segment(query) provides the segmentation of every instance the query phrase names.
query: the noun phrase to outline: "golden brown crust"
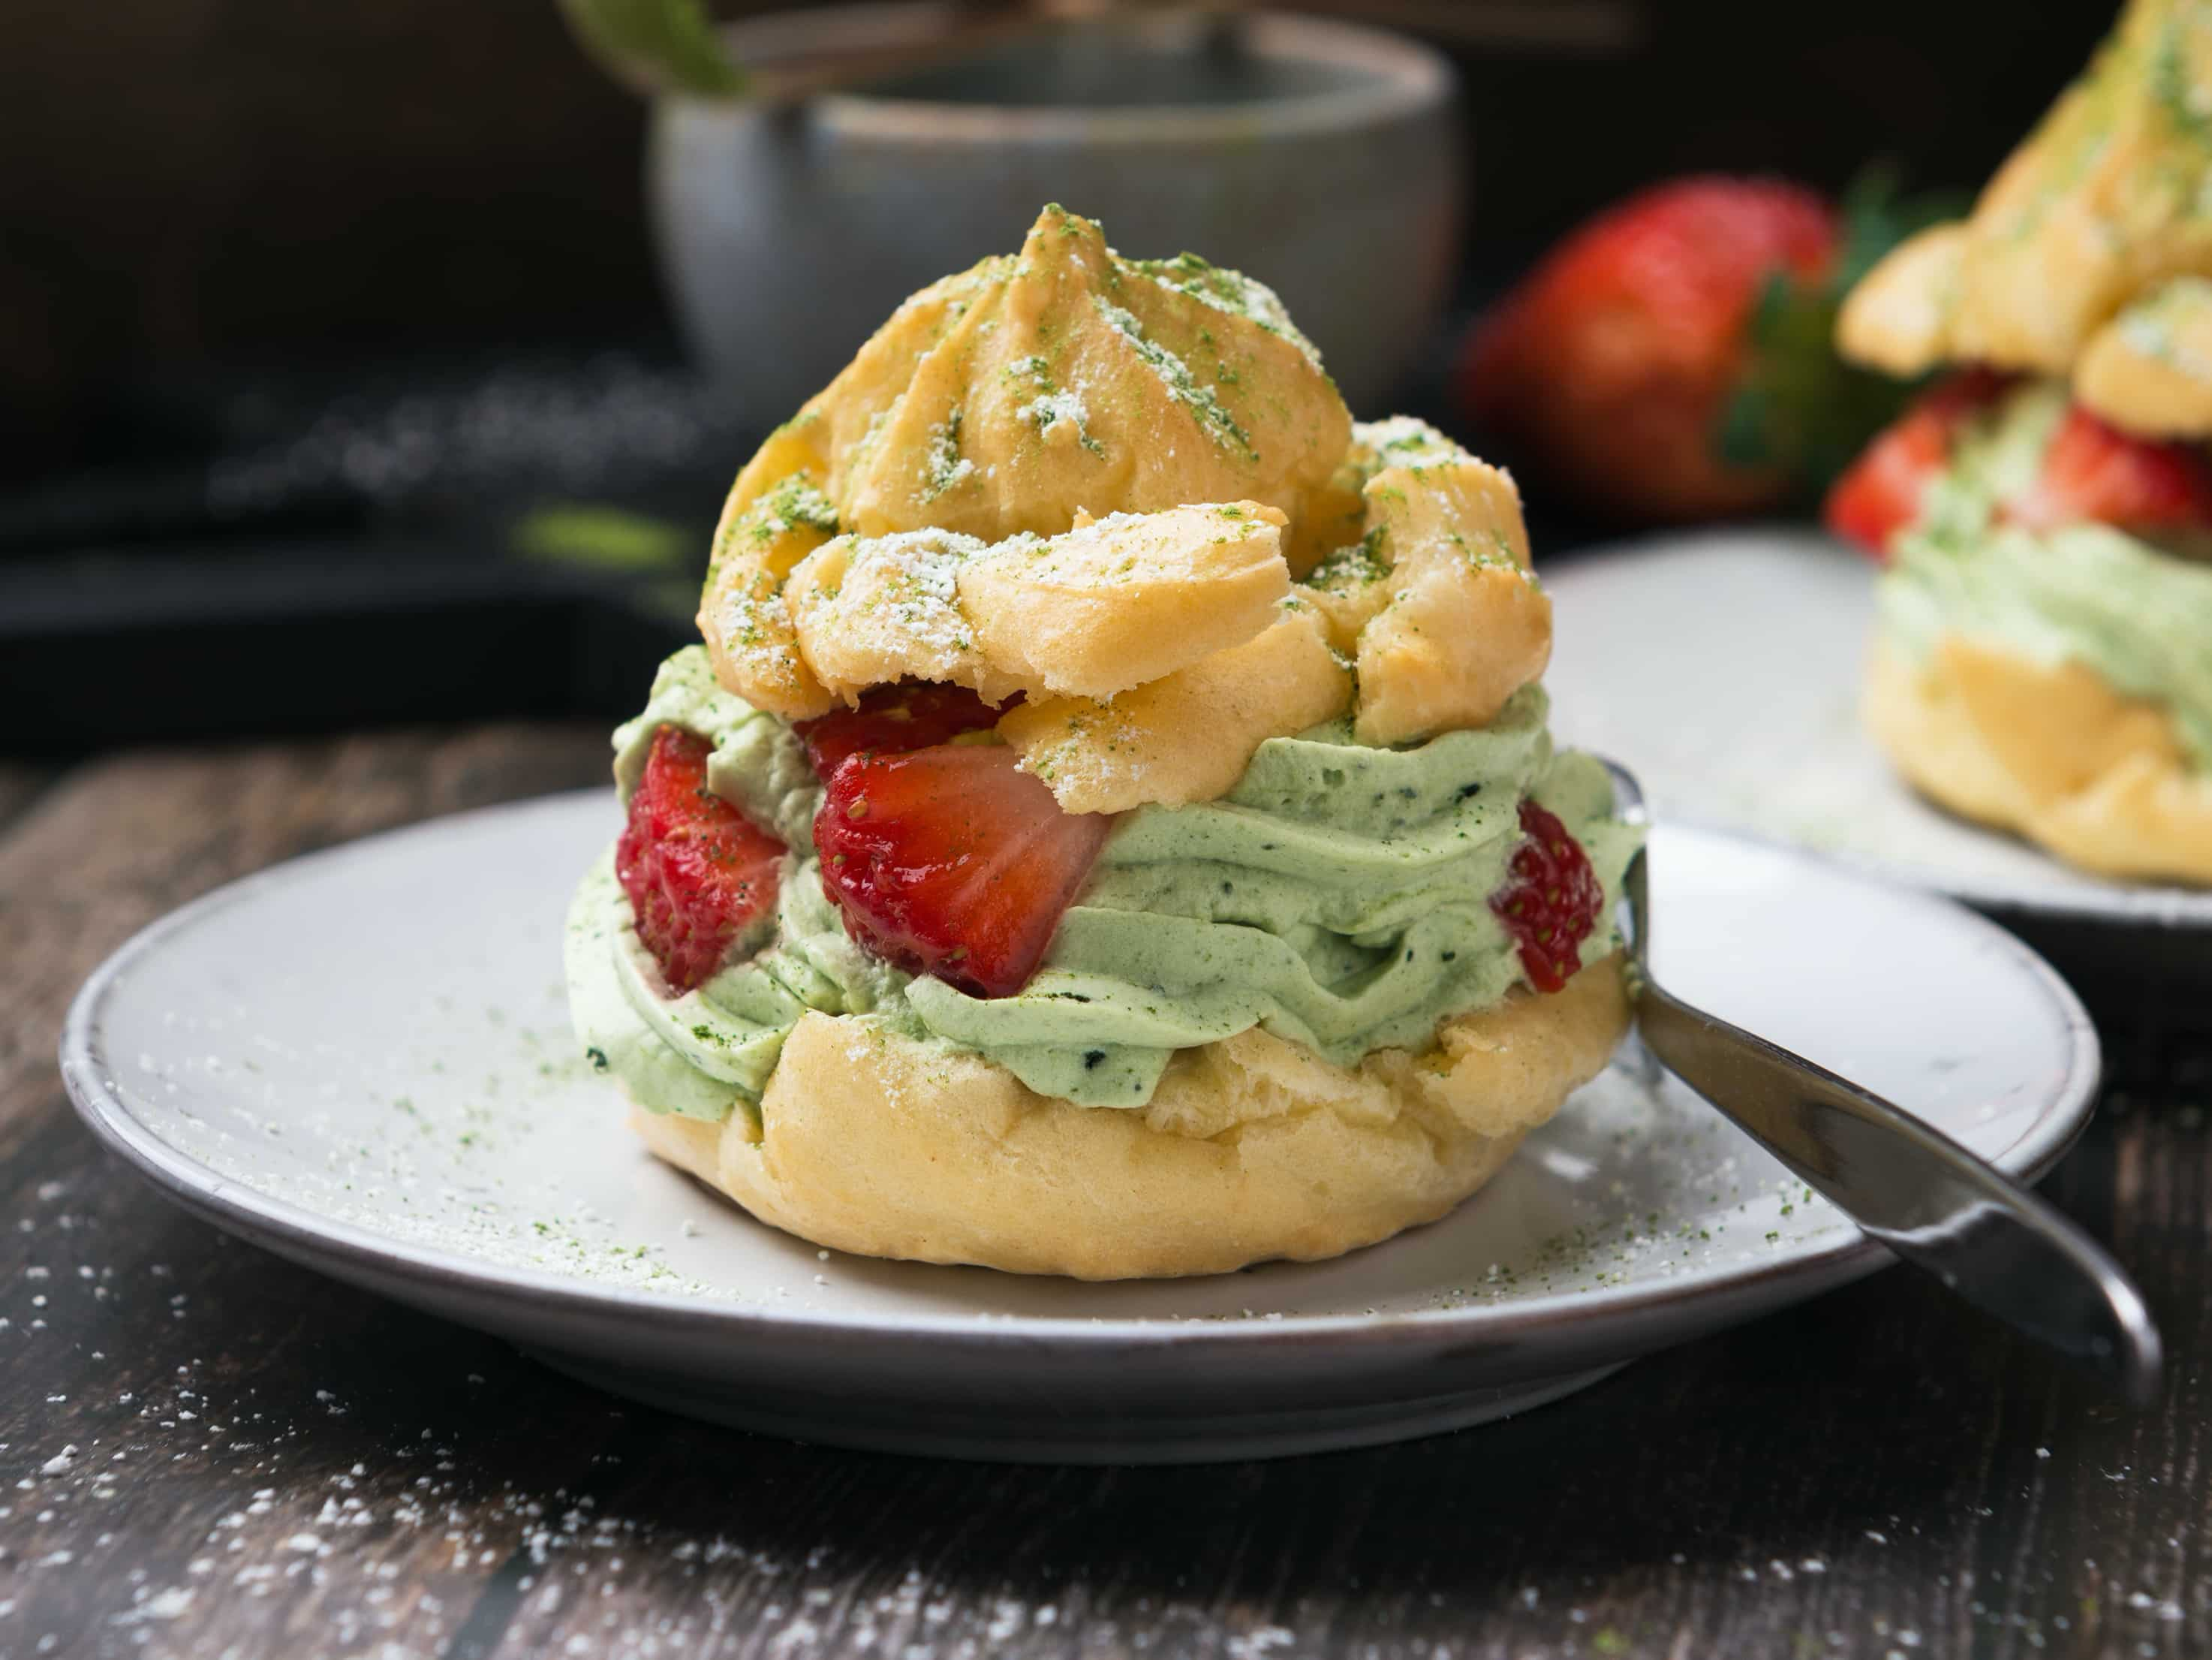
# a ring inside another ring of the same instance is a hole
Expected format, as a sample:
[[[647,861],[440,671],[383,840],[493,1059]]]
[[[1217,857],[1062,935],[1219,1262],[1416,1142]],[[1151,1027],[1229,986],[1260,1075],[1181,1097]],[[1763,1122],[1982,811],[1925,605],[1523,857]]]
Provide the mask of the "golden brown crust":
[[[1591,965],[1553,996],[1516,993],[1498,1008],[1448,1021],[1428,1055],[1380,1050],[1355,1068],[1334,1067],[1302,1048],[1255,1030],[1177,1056],[1146,1109],[1082,1108],[1035,1094],[981,1056],[905,1038],[866,1018],[805,1014],[790,1035],[755,1122],[740,1112],[723,1125],[633,1110],[632,1124],[653,1152],[719,1189],[762,1220],[817,1243],[856,1254],[1102,1280],[1223,1273],[1257,1261],[1327,1259],[1442,1216],[1497,1172],[1522,1140],[1604,1066],[1629,1022],[1618,958]]]
[[[767,485],[748,484],[744,475],[727,497],[713,542],[713,552],[696,619],[719,684],[759,708],[795,721],[826,714],[833,701],[802,657],[783,590],[791,573],[832,533],[796,508],[818,481],[797,465]],[[773,439],[761,453],[774,460],[789,459],[790,447]]]
[[[1947,330],[1966,240],[1966,225],[1951,222],[1931,226],[1902,241],[1880,259],[1847,295],[1837,319],[1837,344],[1843,356],[1900,378],[1917,377],[1942,362],[1947,353]]]
[[[1551,602],[1530,574],[1528,545],[1516,488],[1508,474],[1457,450],[1450,459],[1419,466],[1391,465],[1378,471],[1366,485],[1370,526],[1381,531],[1376,549],[1388,572],[1368,589],[1374,609],[1340,606],[1330,614],[1333,628],[1356,630],[1339,646],[1355,656],[1358,690],[1354,733],[1362,744],[1389,745],[1450,730],[1487,727],[1518,687],[1541,676],[1553,641]]]
[[[1944,635],[1924,662],[1914,663],[1893,647],[1878,646],[1870,666],[1865,699],[1866,720],[1879,742],[1908,779],[1929,797],[1963,815],[2020,833],[2071,863],[2106,875],[2212,884],[2212,776],[2191,769],[2170,714],[2155,704],[2123,696],[2092,670],[2075,661],[2052,666],[1957,635]]]
[[[1255,638],[1104,702],[1078,698],[1036,699],[1009,712],[999,723],[998,733],[1021,753],[1020,767],[1047,782],[1063,808],[1071,812],[1119,812],[1148,803],[1175,805],[1217,799],[1233,788],[1261,743],[1272,737],[1292,735],[1341,714],[1352,696],[1352,677],[1328,647],[1319,617],[1310,606],[1297,606]]]
[[[2212,434],[2212,283],[2194,276],[2174,279],[2128,307],[2092,336],[2073,370],[2074,395],[2087,409],[2115,425],[2150,436],[2187,438]]]

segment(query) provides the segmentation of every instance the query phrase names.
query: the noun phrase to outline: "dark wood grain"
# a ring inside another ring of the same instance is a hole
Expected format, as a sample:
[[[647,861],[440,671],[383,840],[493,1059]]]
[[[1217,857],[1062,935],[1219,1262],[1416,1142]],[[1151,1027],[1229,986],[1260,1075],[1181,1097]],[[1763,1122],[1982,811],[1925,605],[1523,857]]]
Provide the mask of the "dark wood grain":
[[[504,728],[107,760],[0,795],[0,1656],[753,1657],[951,1660],[962,1656],[1468,1657],[2188,1656],[2212,1646],[2206,1482],[2212,1231],[2212,1040],[2170,1021],[2141,1046],[2108,1031],[2115,1071],[2104,1113],[2049,1188],[2137,1273],[2163,1321],[2173,1361],[2160,1408],[2131,1417],[1929,1288],[1893,1273],[1736,1332],[1647,1359],[1583,1395],[1513,1421],[1395,1449],[1189,1470],[1052,1470],[932,1462],[799,1447],[691,1424],[589,1393],[485,1339],[316,1279],[185,1219],[100,1154],[66,1109],[52,1061],[59,1016],[79,977],[131,930],[197,891],[289,854],[416,818],[604,776],[599,733]]]

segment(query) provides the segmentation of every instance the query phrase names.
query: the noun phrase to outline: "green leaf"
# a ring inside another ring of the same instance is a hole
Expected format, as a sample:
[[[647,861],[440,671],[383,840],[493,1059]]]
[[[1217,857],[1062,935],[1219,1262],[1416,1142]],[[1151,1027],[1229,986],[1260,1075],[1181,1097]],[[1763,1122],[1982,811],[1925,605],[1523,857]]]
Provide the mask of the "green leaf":
[[[1852,460],[1873,435],[1894,417],[1916,387],[1845,363],[1832,346],[1836,321],[1844,295],[1893,247],[1921,228],[1965,212],[1965,200],[1949,194],[1900,195],[1894,167],[1879,163],[1860,173],[1840,198],[1838,252],[1830,277],[1818,284],[1800,283],[1781,271],[1771,275],[1754,304],[1748,331],[1745,368],[1734,395],[1723,409],[1713,435],[1716,454],[1729,465],[1783,471],[1806,496],[1816,494]]]
[[[1918,231],[1943,220],[1963,218],[1971,209],[1972,198],[1963,192],[1939,191],[1907,197],[1901,192],[1899,171],[1894,162],[1881,160],[1866,166],[1844,189],[1838,204],[1843,238],[1833,283],[1839,301],[1892,247]]]
[[[617,508],[587,503],[545,503],[528,512],[510,528],[508,546],[521,557],[559,565],[641,574],[665,572],[683,568],[692,538],[683,526]]]
[[[560,0],[561,8],[574,36],[605,68],[634,90],[649,97],[673,92],[704,97],[732,97],[743,92],[748,82],[744,70],[728,58],[701,0]]]

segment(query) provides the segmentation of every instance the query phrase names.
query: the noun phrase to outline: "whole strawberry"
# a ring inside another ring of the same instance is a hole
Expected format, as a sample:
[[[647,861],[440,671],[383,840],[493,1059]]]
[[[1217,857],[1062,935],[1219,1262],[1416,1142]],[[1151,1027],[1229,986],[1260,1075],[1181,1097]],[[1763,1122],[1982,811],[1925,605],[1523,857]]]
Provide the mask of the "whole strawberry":
[[[1586,508],[1638,521],[1688,521],[1771,508],[1825,480],[1893,409],[1896,394],[1836,359],[1829,338],[1843,283],[1898,238],[1907,221],[1891,208],[1886,180],[1856,191],[1844,211],[1805,186],[1775,179],[1700,176],[1656,185],[1605,211],[1571,234],[1474,327],[1455,368],[1455,391],[1468,414],[1524,453],[1536,471]]]

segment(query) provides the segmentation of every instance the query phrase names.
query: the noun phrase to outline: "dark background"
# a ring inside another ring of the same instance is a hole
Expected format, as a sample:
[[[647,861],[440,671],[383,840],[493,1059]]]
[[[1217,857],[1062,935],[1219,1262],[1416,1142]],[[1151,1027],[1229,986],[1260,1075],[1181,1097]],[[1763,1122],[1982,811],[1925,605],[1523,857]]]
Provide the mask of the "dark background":
[[[634,699],[635,672],[683,627],[680,596],[592,607],[573,569],[512,572],[498,514],[543,497],[619,501],[688,530],[708,520],[750,441],[681,370],[647,251],[640,192],[643,109],[579,53],[550,0],[412,0],[305,7],[287,0],[19,0],[0,14],[0,749],[79,751],[124,739],[500,714],[617,713]],[[1894,158],[1913,185],[1973,186],[2030,125],[2110,23],[2108,0],[1873,0],[1851,7],[1578,0],[1601,27],[1577,31],[1542,0],[1401,0],[1365,7],[1337,8],[1425,33],[1454,52],[1465,76],[1471,176],[1464,303],[1471,308],[1576,218],[1643,182],[1692,168],[1778,171],[1838,188],[1873,156]],[[327,668],[399,649],[407,668],[374,689]],[[55,677],[91,652],[106,660],[103,684],[58,696]],[[485,427],[526,436],[482,454]],[[1436,409],[1434,385],[1407,389],[1414,408]]]

